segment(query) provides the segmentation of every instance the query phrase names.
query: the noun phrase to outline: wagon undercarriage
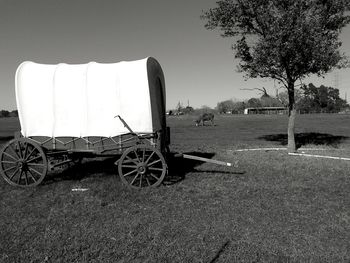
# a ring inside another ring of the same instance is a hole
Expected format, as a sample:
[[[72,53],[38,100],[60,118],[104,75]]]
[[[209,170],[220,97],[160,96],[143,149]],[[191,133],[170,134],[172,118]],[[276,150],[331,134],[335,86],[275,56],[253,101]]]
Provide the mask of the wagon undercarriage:
[[[139,188],[159,185],[164,178],[167,172],[167,167],[165,159],[160,149],[160,134],[155,134],[143,134],[136,136],[132,134],[125,135],[112,138],[45,138],[41,137],[35,138],[16,138],[7,143],[0,153],[0,171],[3,177],[9,184],[22,187],[30,187],[40,184],[48,172],[67,164],[78,162],[85,157],[120,157],[116,163],[118,166],[118,172],[122,182],[133,188]],[[50,144],[51,148],[47,148]]]

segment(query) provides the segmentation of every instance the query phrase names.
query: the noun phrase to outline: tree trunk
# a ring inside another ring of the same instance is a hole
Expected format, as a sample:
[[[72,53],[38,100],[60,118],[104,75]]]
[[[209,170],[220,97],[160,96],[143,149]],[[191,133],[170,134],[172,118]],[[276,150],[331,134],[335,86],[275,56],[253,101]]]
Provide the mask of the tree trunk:
[[[295,106],[294,87],[294,82],[290,82],[288,86],[288,94],[289,100],[288,117],[289,115],[288,124],[288,152],[291,153],[296,152],[295,135],[295,123],[296,111]]]

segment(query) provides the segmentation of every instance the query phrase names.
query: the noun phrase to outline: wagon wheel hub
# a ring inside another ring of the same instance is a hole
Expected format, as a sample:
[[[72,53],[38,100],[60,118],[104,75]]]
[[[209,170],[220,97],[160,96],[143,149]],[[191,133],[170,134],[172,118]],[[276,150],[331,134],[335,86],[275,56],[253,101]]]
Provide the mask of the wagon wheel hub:
[[[28,171],[29,169],[28,170],[28,165],[26,161],[24,160],[20,160],[18,164],[19,169],[21,169],[21,171]]]
[[[141,163],[139,164],[137,169],[140,174],[142,175],[147,173],[147,165],[145,163]]]

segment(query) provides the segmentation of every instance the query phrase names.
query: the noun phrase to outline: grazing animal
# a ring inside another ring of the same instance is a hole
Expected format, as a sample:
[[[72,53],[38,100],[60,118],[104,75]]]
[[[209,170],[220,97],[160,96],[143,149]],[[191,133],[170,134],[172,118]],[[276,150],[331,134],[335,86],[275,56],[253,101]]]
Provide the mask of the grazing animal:
[[[202,122],[202,126],[204,126],[206,121],[210,121],[212,126],[213,124],[214,126],[214,114],[212,113],[205,113],[201,115],[195,120],[196,126],[199,126]]]

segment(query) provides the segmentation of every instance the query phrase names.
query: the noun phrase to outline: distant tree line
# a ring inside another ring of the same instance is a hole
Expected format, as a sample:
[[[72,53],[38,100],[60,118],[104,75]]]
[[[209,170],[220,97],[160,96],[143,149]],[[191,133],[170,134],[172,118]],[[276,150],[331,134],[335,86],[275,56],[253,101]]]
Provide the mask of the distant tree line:
[[[308,85],[303,85],[300,89],[296,89],[295,92],[296,109],[301,113],[337,113],[349,109],[349,106],[345,100],[341,98],[338,89],[322,85],[318,87],[311,83]],[[277,94],[274,98],[265,92],[260,98],[251,98],[244,101],[232,100],[232,99],[219,102],[217,105],[216,110],[220,113],[227,113],[238,114],[243,113],[245,108],[275,107],[288,107],[288,93],[287,91]]]
[[[0,118],[7,117],[18,117],[18,111],[16,110],[10,111],[12,112],[5,110],[1,110],[0,113]]]
[[[311,83],[307,86],[301,86],[302,94],[301,98],[297,102],[297,108],[302,112],[308,113],[313,112],[320,113],[324,112],[331,113],[337,113],[344,110],[348,108],[349,106],[346,101],[339,96],[339,90],[335,88],[329,87],[322,85],[318,88]]]

